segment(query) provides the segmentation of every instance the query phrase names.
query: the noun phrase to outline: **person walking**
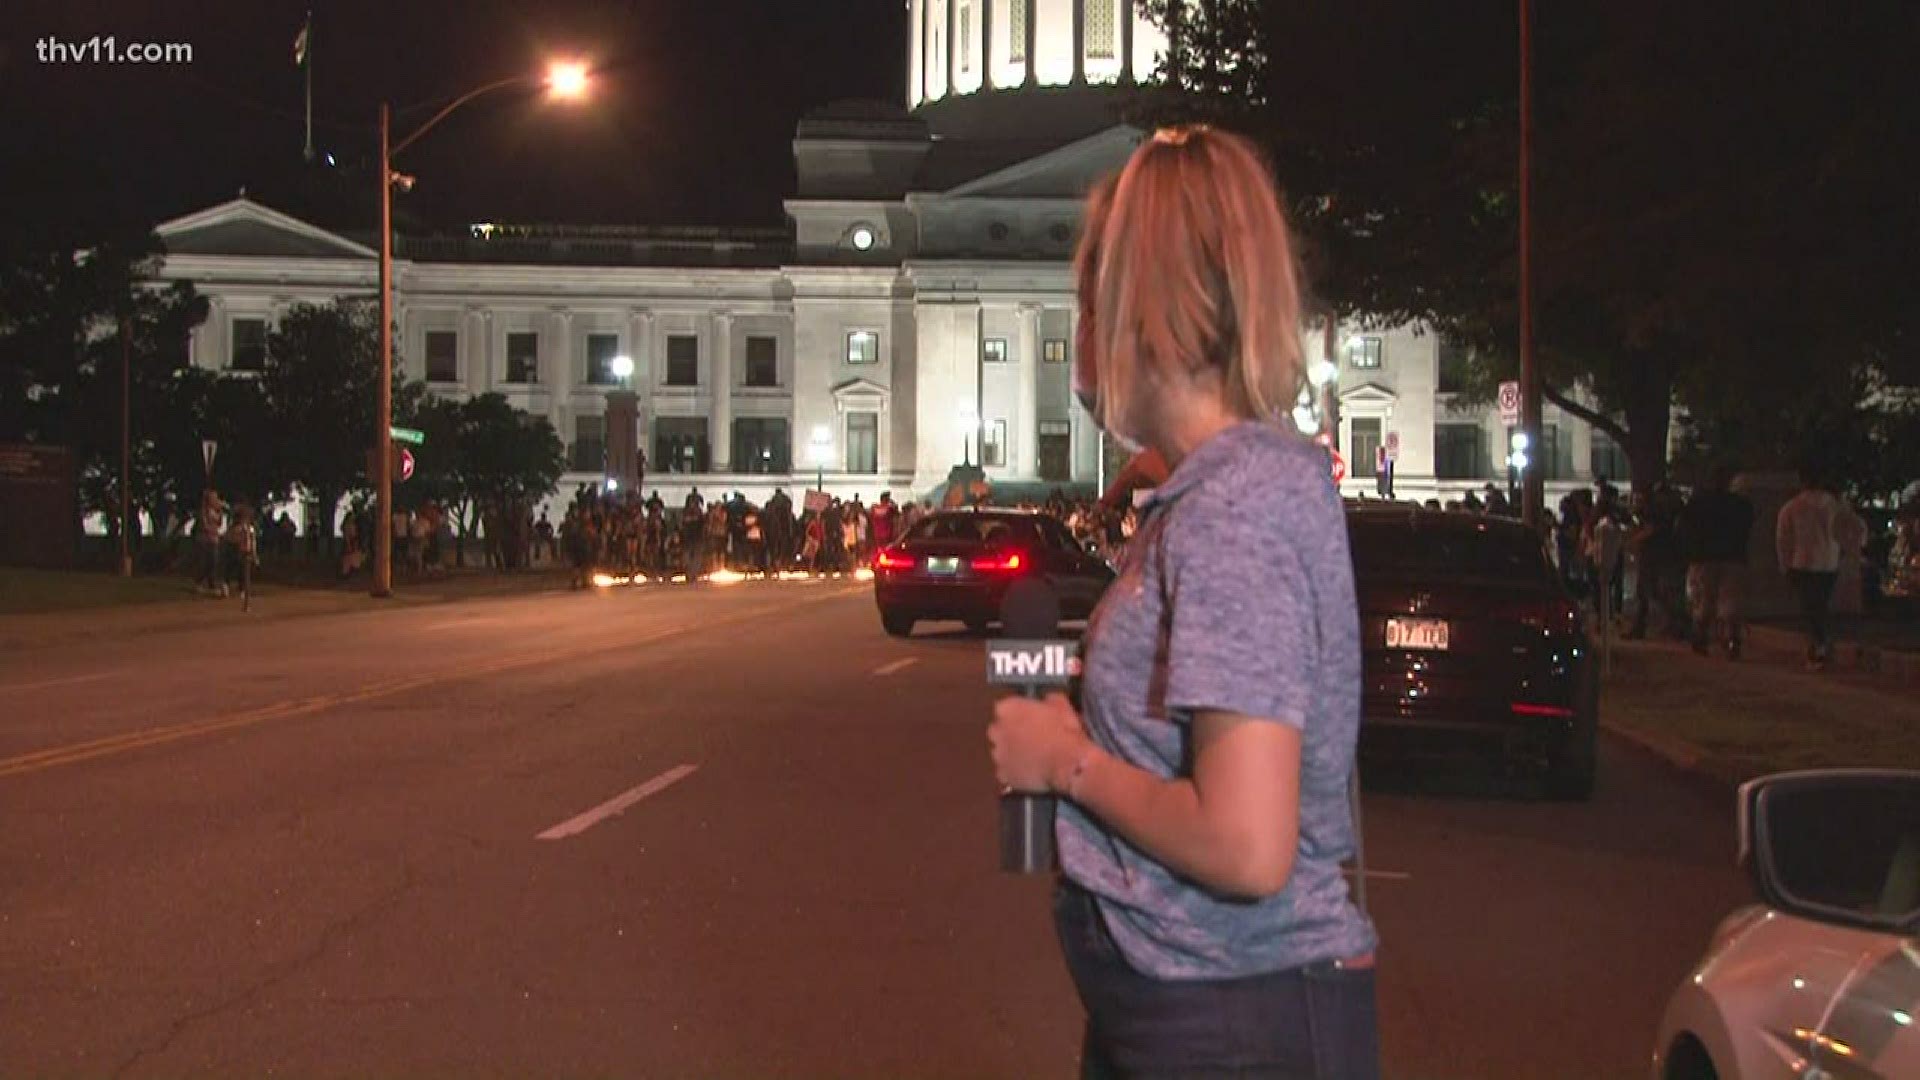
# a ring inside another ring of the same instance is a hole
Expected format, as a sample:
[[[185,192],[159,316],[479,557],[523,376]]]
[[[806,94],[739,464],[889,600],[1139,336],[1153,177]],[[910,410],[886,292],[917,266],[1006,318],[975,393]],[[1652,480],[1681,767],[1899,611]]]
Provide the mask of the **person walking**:
[[[212,595],[227,596],[228,590],[222,572],[222,551],[227,507],[214,488],[209,487],[204,490],[196,525],[196,541],[199,549],[202,589]]]
[[[1729,659],[1739,659],[1743,638],[1740,609],[1754,510],[1750,501],[1731,490],[1732,470],[1722,466],[1714,468],[1702,490],[1696,492],[1680,515],[1678,524],[1682,548],[1687,560],[1687,590],[1692,616],[1692,645],[1695,652],[1705,656],[1716,643],[1725,648]]]
[[[1801,471],[1801,490],[1781,508],[1776,519],[1776,552],[1779,567],[1791,578],[1808,631],[1807,667],[1811,670],[1824,670],[1832,656],[1831,605],[1840,566],[1841,546],[1837,538],[1843,506],[1816,469],[1809,467]]]
[[[1353,902],[1341,866],[1358,842],[1349,803],[1362,694],[1359,619],[1342,500],[1327,479],[1324,452],[1286,428],[1303,381],[1294,257],[1272,178],[1248,140],[1203,126],[1158,131],[1127,162],[1104,214],[1096,190],[1076,264],[1082,340],[1074,383],[1091,414],[1113,437],[1159,450],[1172,472],[1145,502],[1140,530],[1088,627],[1081,709],[1061,695],[1000,700],[988,733],[995,775],[1005,789],[1058,795],[1055,923],[1067,967],[1086,1010],[1082,1076],[1219,1075],[1371,1080],[1378,1076],[1374,926]]]

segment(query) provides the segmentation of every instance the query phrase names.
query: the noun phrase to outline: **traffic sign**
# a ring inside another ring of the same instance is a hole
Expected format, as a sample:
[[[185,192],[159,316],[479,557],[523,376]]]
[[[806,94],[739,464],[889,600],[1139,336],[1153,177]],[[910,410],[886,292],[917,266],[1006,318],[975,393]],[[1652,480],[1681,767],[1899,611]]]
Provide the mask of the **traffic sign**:
[[[1347,464],[1343,455],[1336,449],[1328,448],[1331,460],[1331,473],[1333,483],[1337,485],[1345,481],[1347,474]]]
[[[1502,424],[1508,427],[1518,426],[1521,419],[1521,397],[1520,384],[1516,381],[1507,381],[1499,384],[1498,393],[1498,403]]]
[[[217,441],[212,439],[202,439],[201,444],[205,469],[207,476],[211,477],[218,446]]]
[[[1396,462],[1400,448],[1400,437],[1398,432],[1388,432],[1383,447],[1384,461],[1389,463]]]
[[[390,438],[396,441],[420,446],[425,440],[424,432],[417,429],[395,426],[389,426]]]
[[[1389,463],[1393,460],[1385,446],[1376,447],[1375,462],[1375,474],[1382,474],[1387,470]]]
[[[415,459],[411,451],[405,448],[400,448],[398,458],[398,480],[405,483],[414,473],[416,464]]]

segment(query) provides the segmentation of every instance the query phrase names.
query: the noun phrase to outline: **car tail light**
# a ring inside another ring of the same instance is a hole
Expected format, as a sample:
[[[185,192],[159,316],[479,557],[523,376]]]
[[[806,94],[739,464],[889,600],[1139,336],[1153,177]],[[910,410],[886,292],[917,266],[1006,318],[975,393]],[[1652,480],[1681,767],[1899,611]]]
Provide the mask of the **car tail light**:
[[[1019,551],[990,553],[973,558],[970,563],[971,569],[976,572],[987,573],[1016,573],[1026,566],[1025,556]]]
[[[1575,715],[1575,710],[1560,706],[1514,702],[1511,706],[1512,713],[1517,716],[1557,719],[1572,719]]]
[[[881,571],[890,571],[909,570],[916,564],[913,556],[892,548],[884,548],[877,553],[874,559],[874,569]]]

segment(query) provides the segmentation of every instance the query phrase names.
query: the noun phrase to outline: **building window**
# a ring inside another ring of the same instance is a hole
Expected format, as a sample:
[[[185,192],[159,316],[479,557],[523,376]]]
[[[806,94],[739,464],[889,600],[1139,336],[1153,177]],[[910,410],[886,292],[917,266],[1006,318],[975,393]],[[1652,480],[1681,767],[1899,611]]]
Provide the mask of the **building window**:
[[[1005,468],[1007,460],[1007,421],[1003,419],[995,419],[986,428],[984,432],[986,440],[982,448],[982,462],[984,466]]]
[[[620,381],[613,371],[613,360],[619,353],[619,340],[616,334],[589,334],[586,339],[588,364],[588,380],[592,385],[603,386],[617,385]]]
[[[1597,481],[1627,483],[1631,476],[1629,459],[1623,447],[1606,431],[1597,427],[1592,429],[1590,453],[1590,469],[1592,477]]]
[[[1354,369],[1371,370],[1382,368],[1383,343],[1381,338],[1376,336],[1365,336],[1351,339],[1347,346],[1348,366]]]
[[[538,335],[534,332],[514,332],[508,334],[506,340],[506,382],[513,384],[538,384]]]
[[[983,360],[988,363],[1006,363],[1008,359],[1008,348],[1006,339],[991,338],[983,340]]]
[[[1030,0],[1008,0],[1010,46],[1009,57],[1012,62],[1024,63],[1027,57],[1026,42]]]
[[[1084,25],[1086,56],[1090,59],[1113,60],[1117,54],[1115,13],[1115,0],[1085,0]]]
[[[1040,478],[1046,481],[1063,482],[1071,480],[1072,459],[1071,423],[1058,421],[1042,421],[1039,427],[1037,450],[1037,467]]]
[[[1049,363],[1064,363],[1067,359],[1067,342],[1063,339],[1046,339],[1043,345],[1043,361]]]
[[[791,471],[791,444],[788,421],[784,418],[738,418],[733,421],[731,467],[736,473],[757,474],[785,474]]]
[[[879,414],[875,412],[849,412],[846,417],[847,435],[846,468],[850,474],[873,474],[879,472],[878,453]]]
[[[1542,470],[1543,479],[1550,481],[1573,479],[1573,465],[1571,439],[1571,432],[1565,431],[1557,425],[1545,424],[1542,428],[1540,450],[1532,458]]]
[[[660,417],[655,420],[655,443],[652,464],[656,470],[674,474],[705,473],[709,467],[709,423],[706,417]]]
[[[1348,474],[1371,474],[1375,472],[1377,453],[1382,444],[1382,431],[1383,423],[1380,418],[1364,418],[1356,417],[1350,421],[1351,445],[1352,451],[1348,459]]]
[[[1435,475],[1440,480],[1465,480],[1484,479],[1492,476],[1492,464],[1487,431],[1477,424],[1437,424],[1434,429]]]
[[[868,330],[851,331],[847,336],[847,364],[860,365],[876,364],[878,360],[878,350],[879,336],[877,332]]]
[[[457,346],[457,333],[450,331],[430,331],[425,334],[426,368],[426,381],[434,383],[453,383],[458,381]]]
[[[746,343],[745,386],[752,388],[774,388],[778,386],[777,339],[769,336],[749,336]]]
[[[570,466],[576,472],[601,473],[605,468],[605,421],[602,415],[581,415],[575,417],[575,435],[570,451]]]
[[[1441,338],[1438,348],[1438,391],[1442,393],[1462,393],[1469,384],[1471,353],[1466,347]]]
[[[267,324],[264,319],[250,318],[235,318],[231,324],[231,342],[230,369],[242,371],[261,371],[265,367],[267,336]]]
[[[959,68],[962,73],[971,72],[972,36],[971,27],[972,7],[971,3],[963,3],[958,12],[959,32]]]
[[[672,335],[667,338],[667,360],[666,385],[676,387],[693,387],[698,385],[698,338],[692,335]]]

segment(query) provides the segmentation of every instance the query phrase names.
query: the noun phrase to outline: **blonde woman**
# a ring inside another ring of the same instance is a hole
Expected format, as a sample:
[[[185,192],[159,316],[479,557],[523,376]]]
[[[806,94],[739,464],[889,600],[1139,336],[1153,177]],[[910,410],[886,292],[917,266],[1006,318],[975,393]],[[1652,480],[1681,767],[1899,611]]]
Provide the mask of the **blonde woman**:
[[[1142,508],[1139,530],[1087,631],[1082,713],[1064,697],[999,702],[989,734],[997,779],[1016,790],[1061,796],[1056,828],[1061,870],[1054,911],[1066,961],[1088,1014],[1082,1074],[1377,1078],[1373,926],[1351,901],[1340,864],[1355,848],[1348,793],[1358,727],[1361,671],[1357,611],[1343,510],[1318,450],[1283,423],[1301,387],[1297,288],[1288,233],[1268,170],[1245,139],[1200,127],[1160,131],[1137,150],[1109,191],[1095,192],[1078,261],[1083,333],[1075,380],[1092,413],[1114,437],[1155,451],[1171,470]]]

